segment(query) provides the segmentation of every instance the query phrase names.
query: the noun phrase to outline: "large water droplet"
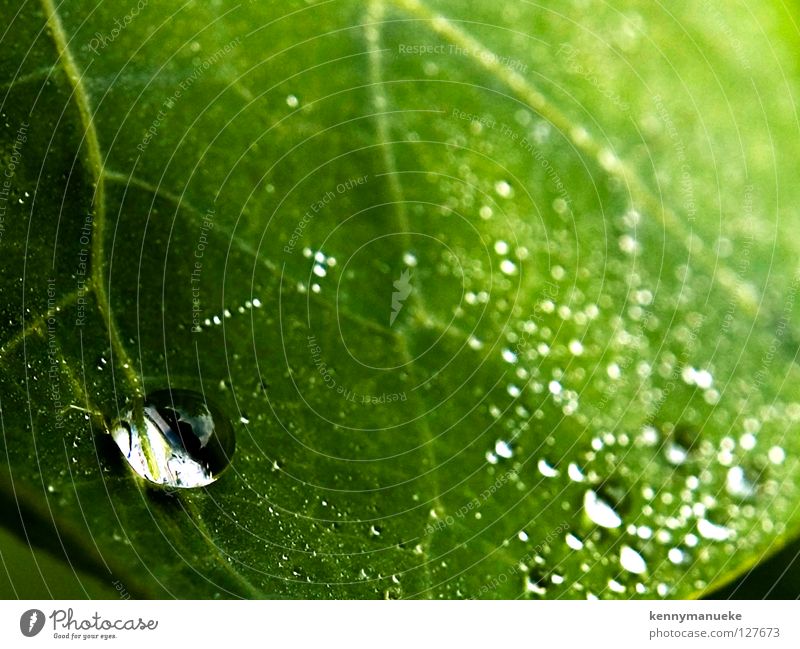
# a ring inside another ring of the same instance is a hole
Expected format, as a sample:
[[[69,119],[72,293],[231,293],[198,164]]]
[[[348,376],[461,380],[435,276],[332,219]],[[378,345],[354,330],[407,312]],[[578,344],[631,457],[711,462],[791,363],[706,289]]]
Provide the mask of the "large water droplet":
[[[196,392],[176,389],[155,391],[147,396],[143,404],[136,406],[111,426],[111,435],[132,469],[140,476],[150,482],[167,487],[190,488],[205,486],[215,481],[231,461],[235,448],[234,432],[228,419]]]

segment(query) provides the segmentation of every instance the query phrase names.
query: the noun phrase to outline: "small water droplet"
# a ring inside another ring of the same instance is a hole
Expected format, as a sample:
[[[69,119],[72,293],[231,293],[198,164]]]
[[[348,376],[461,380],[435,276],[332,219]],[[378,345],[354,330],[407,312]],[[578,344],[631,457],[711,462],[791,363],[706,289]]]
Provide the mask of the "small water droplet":
[[[546,595],[547,591],[542,585],[540,580],[535,579],[527,576],[525,586],[527,592],[535,595],[542,596]]]
[[[769,449],[768,453],[768,457],[771,463],[778,465],[782,464],[785,460],[786,455],[785,451],[782,447],[778,446],[774,446]]]
[[[583,549],[584,545],[583,541],[573,534],[570,533],[565,536],[566,544],[572,549],[578,551]]]
[[[291,94],[286,97],[286,104],[291,108],[295,108],[299,106],[299,99],[293,94]]]
[[[406,252],[403,256],[403,261],[407,266],[412,267],[416,267],[418,263],[417,257],[411,252]]]
[[[509,459],[513,456],[513,451],[511,447],[507,442],[502,440],[498,440],[495,445],[494,451],[496,455],[505,459]]]
[[[471,335],[468,340],[468,344],[471,349],[476,350],[480,350],[483,346],[482,341],[477,338],[473,335]]]
[[[517,363],[518,359],[518,355],[508,348],[504,348],[501,352],[501,355],[504,361],[508,363],[513,364]]]
[[[621,594],[625,592],[625,586],[613,579],[609,579],[608,586],[612,592]]]
[[[668,463],[674,466],[680,466],[686,462],[688,455],[688,451],[683,447],[676,443],[672,442],[667,444],[664,450],[665,457]]]
[[[500,197],[506,198],[510,197],[513,193],[513,189],[507,181],[502,180],[495,183],[495,190]]]
[[[517,267],[515,263],[508,259],[504,259],[500,264],[500,271],[506,275],[514,275],[517,271]]]
[[[620,551],[620,565],[626,570],[634,574],[642,574],[646,572],[647,566],[643,557],[634,549],[628,546],[623,546]]]
[[[575,339],[569,342],[569,348],[570,351],[573,355],[578,356],[582,354],[584,350],[583,344],[579,340]]]
[[[580,468],[572,461],[568,466],[567,472],[570,479],[575,482],[583,482],[584,478],[584,475]]]
[[[141,405],[132,409],[112,425],[110,433],[132,469],[142,478],[159,485],[178,488],[191,488],[204,486],[214,482],[230,463],[235,449],[235,437],[229,421],[196,391],[177,390],[160,390],[149,394]]]
[[[744,469],[740,466],[735,466],[728,469],[726,480],[726,489],[729,494],[735,497],[744,498],[749,498],[755,495],[756,488],[746,477]]]
[[[545,459],[540,459],[538,462],[537,467],[540,473],[545,477],[551,478],[559,475],[559,471],[552,467]]]
[[[587,490],[584,495],[584,501],[583,499],[584,508],[589,519],[597,525],[608,528],[616,528],[620,526],[622,522],[620,517],[611,506],[599,498],[597,494],[592,490]]]
[[[508,254],[509,250],[509,246],[507,242],[503,240],[497,240],[494,245],[494,249],[496,253],[500,255],[504,255]]]
[[[722,541],[727,540],[734,533],[729,528],[713,523],[706,519],[700,519],[697,524],[697,528],[700,535],[704,538],[709,540]]]

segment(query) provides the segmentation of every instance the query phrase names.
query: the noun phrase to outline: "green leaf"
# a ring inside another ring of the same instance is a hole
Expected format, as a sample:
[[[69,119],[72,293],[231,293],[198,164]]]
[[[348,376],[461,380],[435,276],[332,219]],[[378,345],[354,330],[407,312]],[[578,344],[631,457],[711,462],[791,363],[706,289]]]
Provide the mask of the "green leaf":
[[[602,597],[690,597],[716,587],[798,534],[799,521],[797,275],[798,37],[788,9],[780,2],[703,3],[577,2],[555,5],[424,0],[230,3],[103,3],[3,0],[7,25],[0,49],[3,177],[0,304],[3,499],[14,504],[9,524],[133,595],[156,597]],[[104,429],[139,396],[166,387],[200,390],[231,418],[238,438],[233,466],[208,488],[171,492],[151,488],[132,473]]]

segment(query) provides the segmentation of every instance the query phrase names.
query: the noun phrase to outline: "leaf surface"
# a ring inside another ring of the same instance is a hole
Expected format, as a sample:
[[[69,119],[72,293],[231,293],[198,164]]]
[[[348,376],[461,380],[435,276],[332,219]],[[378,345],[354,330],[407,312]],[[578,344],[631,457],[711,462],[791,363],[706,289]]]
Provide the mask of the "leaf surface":
[[[9,182],[3,203],[0,380],[5,500],[18,504],[24,530],[56,525],[47,542],[137,595],[187,597],[548,597],[689,597],[725,581],[796,534],[798,528],[797,269],[797,32],[782,3],[569,3],[565,6],[420,0],[121,5],[3,1],[8,23],[0,50],[3,160]],[[100,423],[119,418],[136,396],[168,387],[199,390],[231,417],[238,439],[233,466],[208,488],[170,493],[149,488],[131,473]]]

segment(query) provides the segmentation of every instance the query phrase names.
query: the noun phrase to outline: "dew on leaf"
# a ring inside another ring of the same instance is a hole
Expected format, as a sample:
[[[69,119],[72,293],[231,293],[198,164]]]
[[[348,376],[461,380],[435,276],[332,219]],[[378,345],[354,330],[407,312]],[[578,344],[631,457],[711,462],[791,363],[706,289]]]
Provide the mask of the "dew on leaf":
[[[593,490],[590,489],[585,492],[583,501],[584,509],[589,519],[597,525],[607,528],[617,528],[622,524],[622,520],[615,510],[597,495]]]
[[[512,261],[508,259],[504,259],[500,264],[500,269],[503,274],[508,275],[512,275],[516,274],[517,270],[516,264]]]
[[[505,459],[509,459],[513,456],[513,451],[509,443],[502,440],[498,440],[495,445],[494,450],[495,454],[500,457]]]
[[[507,198],[513,195],[513,190],[509,183],[504,180],[495,182],[495,190],[498,195],[504,198]]]
[[[624,593],[626,589],[625,586],[614,579],[610,579],[608,583],[608,588],[613,592],[619,594]]]
[[[780,465],[785,461],[786,455],[785,451],[782,447],[778,446],[774,446],[769,449],[768,454],[768,458],[770,462],[776,465]]]
[[[235,450],[235,437],[230,422],[199,393],[187,390],[159,390],[148,395],[143,402],[134,407],[112,425],[110,434],[134,472],[149,482],[167,487],[182,488],[202,487],[216,481],[223,470],[229,466]]]
[[[720,541],[728,540],[733,534],[732,530],[724,526],[713,523],[704,518],[697,521],[697,529],[701,537],[709,540]]]
[[[545,477],[551,478],[559,475],[559,471],[552,467],[545,459],[540,459],[538,462],[537,467],[540,473]]]
[[[726,490],[732,496],[742,498],[751,498],[755,493],[755,487],[746,477],[744,469],[740,466],[734,466],[729,469],[726,476]]]
[[[647,566],[645,561],[641,554],[629,546],[626,545],[621,548],[619,560],[622,567],[627,571],[634,574],[644,574],[647,570]]]
[[[585,478],[583,471],[579,468],[577,464],[571,461],[568,466],[567,472],[570,479],[575,482],[583,482]]]

